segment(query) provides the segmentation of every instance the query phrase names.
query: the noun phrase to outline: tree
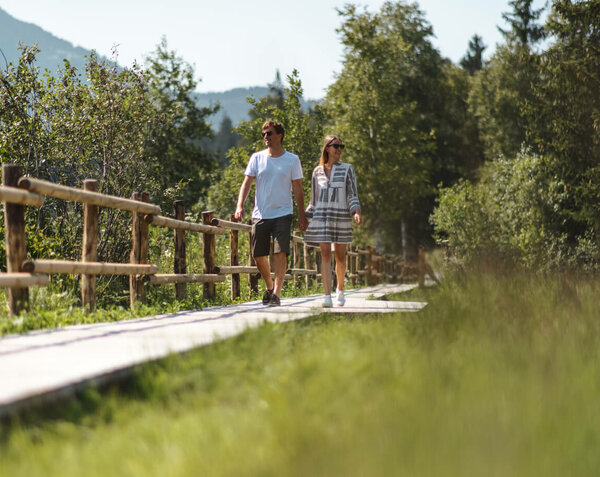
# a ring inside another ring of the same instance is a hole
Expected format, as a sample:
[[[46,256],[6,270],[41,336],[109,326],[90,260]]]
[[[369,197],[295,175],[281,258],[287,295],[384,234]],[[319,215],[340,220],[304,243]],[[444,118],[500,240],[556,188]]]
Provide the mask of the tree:
[[[101,192],[129,198],[133,191],[149,190],[153,201],[171,207],[179,178],[202,177],[200,171],[210,170],[213,166],[192,142],[210,129],[203,119],[211,110],[199,110],[191,103],[190,94],[195,84],[191,79],[192,71],[172,54],[167,52],[162,44],[151,65],[150,72],[144,71],[136,63],[130,68],[120,68],[108,61],[100,61],[94,53],[89,57],[85,73],[87,81],[66,61],[55,77],[47,71],[43,80],[35,63],[38,47],[24,47],[18,63],[9,65],[0,78],[0,156],[3,162],[15,162],[22,165],[26,173],[61,184],[80,187],[84,178],[98,178]],[[30,249],[33,256],[76,257],[81,249],[81,205],[50,199],[40,209],[28,209],[27,224],[36,241]],[[118,262],[126,261],[130,248],[129,231],[131,215],[123,211],[100,208],[99,260]]]
[[[493,160],[499,156],[514,157],[528,141],[523,113],[523,109],[533,98],[532,86],[539,81],[539,55],[534,52],[532,48],[542,37],[540,33],[541,27],[533,23],[539,16],[542,10],[531,11],[531,0],[516,0],[509,3],[514,9],[512,13],[502,15],[511,24],[511,30],[503,32],[507,42],[499,47],[486,66],[473,77],[472,89],[469,99],[470,110],[477,118],[487,159]]]
[[[432,29],[416,5],[399,2],[386,2],[378,13],[361,12],[355,5],[348,5],[339,12],[344,21],[338,31],[345,49],[342,71],[328,90],[324,104],[330,124],[327,129],[339,135],[349,146],[345,151],[345,159],[352,163],[356,171],[365,221],[365,232],[376,238],[379,234],[387,251],[404,252],[406,259],[415,259],[418,243],[430,240],[428,217],[432,209],[436,187],[439,182],[454,183],[472,158],[466,159],[460,146],[469,142],[465,135],[466,115],[466,78],[456,72],[431,44]]]
[[[554,2],[547,26],[550,34],[556,40],[542,56],[540,65],[541,79],[534,86],[534,96],[525,109],[528,134],[538,151],[545,157],[548,174],[554,178],[553,186],[562,199],[561,207],[552,212],[547,218],[552,227],[552,234],[564,236],[568,245],[574,247],[593,236],[592,242],[600,243],[600,186],[600,168],[597,161],[600,156],[600,100],[598,93],[600,86],[600,1],[595,0],[576,2],[558,0]]]
[[[224,167],[228,164],[227,152],[232,148],[237,146],[241,139],[239,135],[233,130],[234,128],[231,118],[229,116],[225,115],[222,119],[218,130],[213,139],[207,142],[207,148],[215,154],[218,158],[219,164]]]
[[[148,68],[146,73],[149,97],[161,119],[152,131],[153,140],[146,147],[149,155],[159,158],[160,178],[162,187],[166,190],[178,184],[183,190],[178,191],[179,197],[190,203],[196,203],[200,198],[205,196],[208,188],[211,184],[217,165],[216,157],[204,148],[202,139],[212,137],[213,133],[208,122],[208,117],[218,111],[218,106],[199,108],[193,94],[197,86],[193,68],[173,51],[168,51],[167,40],[163,37],[155,52],[146,58]]]
[[[472,75],[483,68],[483,60],[482,56],[483,52],[486,48],[482,41],[482,39],[479,35],[475,34],[469,42],[469,48],[465,56],[460,60],[460,66],[466,70]]]
[[[502,18],[511,26],[510,30],[504,30],[498,27],[498,30],[509,40],[514,39],[523,47],[537,43],[545,37],[544,27],[535,22],[537,22],[545,8],[541,8],[535,11],[531,7],[534,0],[510,0],[509,5],[513,8],[512,12],[503,13]]]

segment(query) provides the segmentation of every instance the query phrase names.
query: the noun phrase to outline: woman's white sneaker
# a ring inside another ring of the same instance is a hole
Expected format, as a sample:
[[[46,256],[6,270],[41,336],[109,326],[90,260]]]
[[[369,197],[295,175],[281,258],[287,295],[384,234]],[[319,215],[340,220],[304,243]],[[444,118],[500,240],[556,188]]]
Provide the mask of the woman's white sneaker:
[[[323,308],[330,308],[333,306],[332,301],[331,295],[325,295],[322,305]]]
[[[341,307],[343,307],[345,303],[345,298],[343,290],[337,290],[336,293],[336,306]]]

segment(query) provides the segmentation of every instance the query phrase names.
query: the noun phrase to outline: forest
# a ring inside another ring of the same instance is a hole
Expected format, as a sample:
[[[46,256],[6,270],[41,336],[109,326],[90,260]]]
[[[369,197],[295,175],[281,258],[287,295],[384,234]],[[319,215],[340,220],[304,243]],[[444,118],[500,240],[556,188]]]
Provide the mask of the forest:
[[[37,46],[23,44],[19,61],[9,64],[0,77],[0,156],[3,163],[20,163],[29,175],[78,187],[85,178],[98,178],[101,192],[129,198],[133,191],[149,190],[153,201],[170,210],[174,199],[183,199],[192,218],[209,209],[225,217],[232,213],[250,152],[263,148],[259,133],[262,122],[272,117],[286,126],[285,147],[301,157],[306,178],[317,163],[323,136],[334,132],[348,145],[343,156],[356,170],[365,223],[357,233],[357,244],[376,246],[380,251],[413,259],[418,245],[443,246],[456,265],[467,265],[483,259],[546,269],[567,268],[597,269],[600,265],[599,165],[600,137],[600,1],[553,0],[544,25],[540,22],[542,10],[533,10],[531,0],[512,0],[504,16],[503,42],[486,62],[482,54],[488,47],[474,34],[459,65],[442,56],[431,42],[434,31],[417,5],[401,1],[387,2],[375,13],[350,4],[339,10],[339,38],[345,48],[341,71],[321,102],[308,109],[302,107],[302,80],[295,70],[283,80],[277,76],[265,97],[250,98],[250,118],[234,126],[225,119],[215,135],[208,122],[217,107],[198,107],[194,100],[197,72],[162,41],[142,65],[121,68],[92,54],[84,71],[78,71],[66,61],[55,75],[36,66]],[[41,209],[27,212],[28,250],[32,257],[73,257],[80,251],[82,209],[49,199]],[[125,261],[129,251],[126,214],[106,210],[101,213],[100,261]]]

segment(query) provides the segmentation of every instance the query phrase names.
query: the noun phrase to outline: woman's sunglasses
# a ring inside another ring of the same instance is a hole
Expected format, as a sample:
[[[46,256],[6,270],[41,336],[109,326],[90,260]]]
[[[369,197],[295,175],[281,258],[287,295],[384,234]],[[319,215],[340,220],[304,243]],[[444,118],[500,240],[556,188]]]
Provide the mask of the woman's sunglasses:
[[[330,144],[329,146],[334,148],[337,149],[341,149],[343,150],[345,146],[344,144]]]

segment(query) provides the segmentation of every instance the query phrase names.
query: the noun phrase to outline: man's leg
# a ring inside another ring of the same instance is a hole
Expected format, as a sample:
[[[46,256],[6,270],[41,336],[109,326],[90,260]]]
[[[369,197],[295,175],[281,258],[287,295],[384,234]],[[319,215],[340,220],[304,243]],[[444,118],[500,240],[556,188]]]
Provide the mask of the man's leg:
[[[260,257],[254,257],[257,267],[261,275],[265,281],[266,289],[269,290],[273,290],[274,286],[273,281],[271,277],[269,261],[267,256],[262,256]]]
[[[274,244],[273,267],[275,276],[274,293],[279,299],[287,268],[287,260],[290,249],[291,229],[292,215],[276,218],[273,229],[273,246]]]
[[[273,255],[274,263],[274,272],[275,276],[274,289],[273,294],[280,297],[282,287],[287,269],[287,254],[282,252],[280,253],[276,253]]]
[[[273,220],[257,220],[253,225],[252,241],[251,245],[252,249],[252,253],[257,267],[261,275],[265,281],[267,291],[263,297],[263,304],[268,304],[274,287],[271,275],[268,256],[270,248],[271,234],[273,224]]]

